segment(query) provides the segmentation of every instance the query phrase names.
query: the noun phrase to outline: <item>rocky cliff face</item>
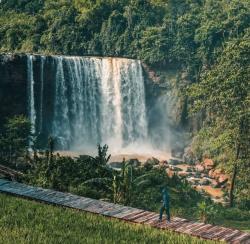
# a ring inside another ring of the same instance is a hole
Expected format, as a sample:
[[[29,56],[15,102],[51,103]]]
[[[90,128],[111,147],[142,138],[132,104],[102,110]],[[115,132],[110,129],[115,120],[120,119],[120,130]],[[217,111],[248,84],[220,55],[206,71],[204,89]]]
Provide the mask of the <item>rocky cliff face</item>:
[[[28,101],[28,95],[29,91],[28,82],[28,60],[26,54],[1,54],[0,57],[0,120],[0,126],[1,128],[6,118],[16,115],[22,115],[29,116]],[[49,72],[46,72],[46,78],[44,84],[44,92],[48,98],[45,103],[46,109],[44,109],[45,117],[49,120],[51,116],[52,111],[51,110],[52,106],[51,106],[53,98],[53,77],[50,72],[51,68],[50,61],[49,63],[50,58],[48,56],[48,60],[43,67]],[[34,79],[37,81],[34,85],[34,96],[37,101],[39,98],[39,92],[41,89],[41,78],[40,74],[41,62],[41,56],[37,55],[34,55],[33,65],[34,75]],[[39,112],[39,102],[35,103],[36,107],[35,109]],[[47,127],[45,130],[49,130]],[[39,124],[36,126],[40,126]]]
[[[26,59],[24,55],[0,55],[0,105],[1,103],[0,110],[0,127],[2,126],[5,118],[8,117],[19,114],[27,114],[26,106],[27,88],[27,80]]]

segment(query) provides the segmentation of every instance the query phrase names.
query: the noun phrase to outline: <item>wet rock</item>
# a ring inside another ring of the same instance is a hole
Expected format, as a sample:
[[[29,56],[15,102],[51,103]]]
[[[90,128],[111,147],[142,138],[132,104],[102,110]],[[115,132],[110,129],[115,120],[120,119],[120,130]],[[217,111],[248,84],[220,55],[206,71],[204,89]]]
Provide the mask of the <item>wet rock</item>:
[[[111,168],[117,169],[121,169],[123,164],[122,162],[110,162],[109,164]]]
[[[182,168],[172,166],[172,170],[176,172],[184,171],[181,169]]]
[[[145,163],[145,164],[156,165],[160,164],[160,161],[157,159],[153,157],[148,159],[147,160]]]
[[[191,147],[188,147],[184,149],[183,159],[185,163],[193,165],[194,164],[196,160],[194,154],[191,149]]]
[[[160,160],[159,167],[162,168],[168,168],[169,166],[167,161],[166,160],[162,160],[161,162]]]
[[[168,161],[166,160],[162,160],[161,162],[160,160],[160,165],[168,165]]]
[[[184,154],[184,149],[180,147],[176,147],[172,149],[171,152],[171,156],[177,158],[182,158]]]
[[[198,185],[199,183],[200,178],[199,180],[199,178],[189,177],[188,176],[187,180],[190,184],[194,185]]]
[[[140,166],[141,163],[140,162],[137,158],[133,159],[130,159],[128,160],[129,164],[130,164],[134,167],[136,167]]]
[[[169,159],[169,164],[174,165],[183,164],[183,162],[179,160],[175,159]]]
[[[210,181],[208,179],[204,178],[203,178],[199,181],[200,185],[209,185],[210,183]]]

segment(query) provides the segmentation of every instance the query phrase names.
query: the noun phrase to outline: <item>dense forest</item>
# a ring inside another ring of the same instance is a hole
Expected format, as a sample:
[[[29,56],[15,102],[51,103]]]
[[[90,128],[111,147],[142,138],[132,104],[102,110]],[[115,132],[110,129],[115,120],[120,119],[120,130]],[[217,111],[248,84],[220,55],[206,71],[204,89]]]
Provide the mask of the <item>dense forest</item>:
[[[185,75],[185,81],[178,85],[183,97],[188,98],[188,109],[187,116],[196,113],[203,113],[202,128],[194,135],[192,146],[198,158],[205,154],[214,159],[218,165],[231,174],[230,205],[233,206],[234,201],[245,208],[250,208],[250,176],[249,146],[250,102],[249,90],[250,72],[250,0],[135,0],[32,0],[2,0],[0,4],[0,52],[18,52],[52,54],[109,56],[127,57],[140,59],[156,71],[172,68]]]

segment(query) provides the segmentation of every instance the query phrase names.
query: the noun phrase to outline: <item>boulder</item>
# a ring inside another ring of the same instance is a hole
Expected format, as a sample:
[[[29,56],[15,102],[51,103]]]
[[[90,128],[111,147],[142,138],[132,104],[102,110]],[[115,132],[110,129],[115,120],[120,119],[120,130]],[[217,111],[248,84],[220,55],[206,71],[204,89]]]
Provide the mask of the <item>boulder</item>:
[[[220,186],[220,185],[216,180],[212,180],[211,185],[213,188],[219,188]]]
[[[188,177],[187,180],[190,184],[195,185],[197,185],[199,183],[199,179],[192,177]]]
[[[169,159],[169,164],[174,165],[183,164],[183,162],[179,160],[175,159]]]
[[[180,147],[175,147],[175,148],[171,150],[171,156],[177,158],[182,158],[184,154],[184,149]]]
[[[175,174],[174,170],[173,172],[169,167],[166,171],[168,176],[171,177]]]
[[[183,158],[185,163],[192,165],[195,163],[195,158],[194,154],[191,149],[191,147],[188,147],[184,149],[184,151]]]
[[[160,160],[159,167],[162,168],[168,168],[169,166],[167,161],[165,160],[161,161]]]
[[[121,162],[111,162],[109,163],[110,167],[117,169],[121,169],[122,168],[122,164],[124,163]]]
[[[227,175],[223,174],[221,174],[218,179],[218,182],[222,185],[226,183],[228,181],[229,177]]]
[[[153,157],[148,159],[147,159],[145,163],[143,164],[157,165],[161,164],[159,163],[161,162],[157,159]]]
[[[181,168],[172,166],[172,170],[176,172],[183,171]]]
[[[162,160],[161,162],[160,160],[160,165],[168,165],[168,161],[166,160]]]
[[[185,171],[179,171],[178,174],[178,176],[182,177],[186,177],[190,176],[190,173]]]
[[[212,159],[206,158],[203,160],[203,166],[204,166],[206,170],[210,170],[214,168],[215,166],[215,165]]]
[[[195,165],[195,170],[198,172],[204,172],[205,171],[205,167],[200,163]]]
[[[205,178],[201,178],[203,179],[200,179],[199,183],[201,184],[199,185],[209,185],[210,183],[211,182],[207,179]]]
[[[141,163],[140,162],[137,158],[133,159],[130,159],[128,160],[129,164],[130,164],[134,167],[136,167],[140,166]]]
[[[210,177],[214,179],[218,179],[217,180],[219,179],[221,175],[225,175],[221,169],[214,169],[210,170],[208,174],[209,176]]]

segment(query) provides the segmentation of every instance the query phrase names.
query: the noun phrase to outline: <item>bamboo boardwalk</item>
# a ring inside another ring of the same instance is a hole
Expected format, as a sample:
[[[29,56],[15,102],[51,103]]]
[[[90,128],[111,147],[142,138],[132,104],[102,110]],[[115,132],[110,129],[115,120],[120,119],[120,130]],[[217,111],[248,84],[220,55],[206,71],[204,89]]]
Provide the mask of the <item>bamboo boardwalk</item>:
[[[155,228],[161,229],[165,229],[206,239],[213,240],[225,241],[229,243],[239,243],[250,244],[250,233],[247,233],[232,229],[198,222],[190,221],[186,219],[175,217],[174,216],[169,224],[164,221],[159,223],[158,220],[159,214],[152,212],[134,208],[106,202],[78,196],[73,194],[60,192],[52,190],[35,187],[11,181],[0,179],[0,192],[2,192],[39,201],[80,210],[105,216],[120,219],[128,222],[149,225]]]

